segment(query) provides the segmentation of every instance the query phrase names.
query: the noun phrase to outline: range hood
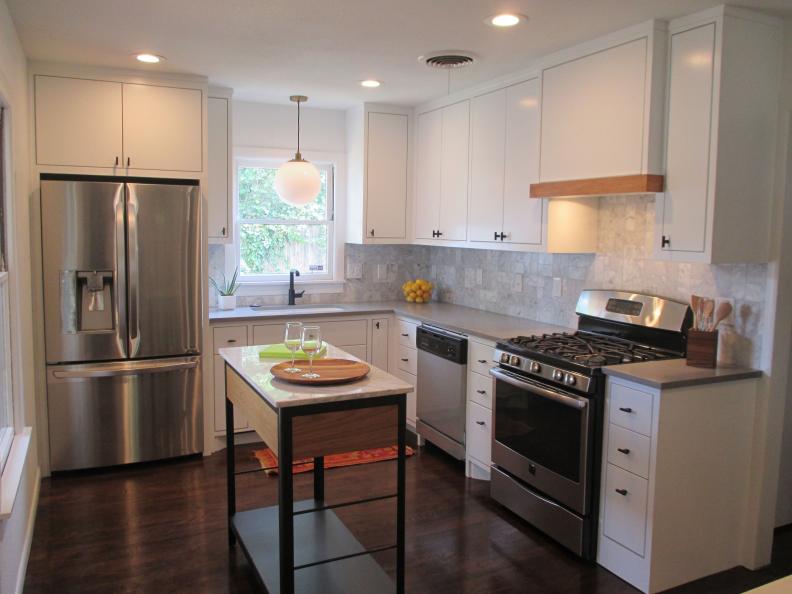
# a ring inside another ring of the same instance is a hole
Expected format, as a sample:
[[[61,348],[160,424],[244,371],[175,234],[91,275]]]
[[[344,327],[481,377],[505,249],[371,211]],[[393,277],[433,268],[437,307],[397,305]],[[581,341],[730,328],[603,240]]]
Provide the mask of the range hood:
[[[558,181],[534,183],[530,185],[530,198],[538,198],[615,195],[656,193],[664,191],[664,176],[653,174],[630,175]]]

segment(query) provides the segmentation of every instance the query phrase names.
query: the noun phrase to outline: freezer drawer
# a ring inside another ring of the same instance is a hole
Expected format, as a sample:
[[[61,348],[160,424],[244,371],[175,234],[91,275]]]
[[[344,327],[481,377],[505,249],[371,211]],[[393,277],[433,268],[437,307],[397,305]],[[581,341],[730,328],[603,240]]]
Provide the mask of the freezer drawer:
[[[199,357],[179,357],[146,361],[128,361],[75,365],[49,366],[47,370],[47,395],[49,420],[51,467],[53,471],[73,470],[160,459],[201,452],[203,440],[203,425]]]

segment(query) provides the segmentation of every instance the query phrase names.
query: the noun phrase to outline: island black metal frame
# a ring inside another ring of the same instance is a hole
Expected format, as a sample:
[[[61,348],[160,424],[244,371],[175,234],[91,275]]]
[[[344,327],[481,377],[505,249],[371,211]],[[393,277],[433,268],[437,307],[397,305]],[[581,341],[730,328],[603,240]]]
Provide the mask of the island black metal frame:
[[[380,594],[390,591],[403,594],[405,590],[405,498],[406,444],[406,393],[360,399],[282,407],[276,411],[278,415],[278,506],[236,512],[236,475],[262,471],[268,468],[236,472],[234,434],[234,405],[226,397],[226,445],[229,543],[231,547],[238,543],[267,592],[284,594],[315,592],[325,594],[332,592],[376,592]],[[395,493],[325,505],[324,456],[313,458],[313,499],[294,502],[293,477],[292,421],[298,416],[375,407],[380,406],[397,406],[397,454],[396,462],[397,488]],[[335,513],[334,509],[396,498],[396,543],[365,550]],[[396,549],[396,574],[395,591],[393,582],[372,556],[376,553]]]

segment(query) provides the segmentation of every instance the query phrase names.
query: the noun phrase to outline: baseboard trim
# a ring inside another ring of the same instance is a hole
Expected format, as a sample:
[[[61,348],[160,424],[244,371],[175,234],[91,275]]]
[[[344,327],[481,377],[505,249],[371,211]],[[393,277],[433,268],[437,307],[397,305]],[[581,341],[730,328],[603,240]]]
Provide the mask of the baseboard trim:
[[[18,570],[15,592],[17,594],[22,594],[23,590],[32,543],[39,500],[41,481],[41,468],[37,466],[32,500],[26,528],[23,554],[20,560],[20,564]]]

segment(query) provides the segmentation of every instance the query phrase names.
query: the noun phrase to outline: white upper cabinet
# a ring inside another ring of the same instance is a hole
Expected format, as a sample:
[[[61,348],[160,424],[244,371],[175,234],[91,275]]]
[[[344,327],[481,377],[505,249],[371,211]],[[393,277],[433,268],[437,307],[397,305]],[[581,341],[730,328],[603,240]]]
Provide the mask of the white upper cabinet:
[[[469,101],[463,101],[442,109],[442,147],[440,163],[441,182],[440,195],[440,215],[438,227],[438,238],[445,240],[465,240],[467,235],[468,180],[469,164],[469,130],[470,126]]]
[[[212,243],[225,243],[232,239],[232,186],[231,163],[231,96],[209,96],[207,102],[208,140],[208,180],[206,197],[208,205],[207,218],[208,237]]]
[[[441,174],[441,161],[443,129],[442,110],[436,110],[418,115],[416,174],[416,188],[414,212],[415,228],[415,235],[417,239],[434,239],[439,228],[440,212]]]
[[[506,90],[502,89],[491,93],[473,98],[471,102],[471,143],[469,229],[469,237],[470,241],[485,242],[500,241],[503,224],[503,206],[506,130]]]
[[[718,263],[765,262],[769,257],[770,216],[772,200],[773,164],[775,155],[781,47],[781,27],[777,21],[764,15],[730,7],[720,7],[671,22],[665,194],[657,201],[656,253],[660,258]]]
[[[78,79],[49,76],[35,76],[35,98],[36,164],[41,165],[55,165],[85,167],[113,167],[120,164],[123,153],[122,142],[122,84],[117,82]]]
[[[203,91],[196,88],[179,88],[42,75],[35,77],[35,122],[36,164],[46,166],[107,168],[130,170],[201,172],[203,149]]]
[[[166,87],[138,84],[124,84],[123,93],[124,147],[125,165],[133,169],[137,169],[202,172],[202,92],[197,89]]]
[[[539,80],[534,79],[471,99],[471,147],[469,237],[470,241],[538,245],[542,244],[543,214],[543,200],[530,199],[530,184],[537,180],[539,159]]]
[[[642,161],[644,146],[644,102],[647,74],[647,38],[642,38],[545,69],[542,74],[543,97],[542,102],[541,168],[540,181],[570,180],[629,175],[643,172]]]
[[[353,243],[371,244],[380,243],[404,243],[408,241],[407,227],[408,207],[409,151],[409,135],[411,110],[399,107],[375,104],[366,104],[347,111],[347,156],[348,160],[347,223],[347,241]]]
[[[406,239],[407,174],[408,142],[408,116],[403,114],[368,112],[368,123],[366,166],[366,226],[369,238]]]

